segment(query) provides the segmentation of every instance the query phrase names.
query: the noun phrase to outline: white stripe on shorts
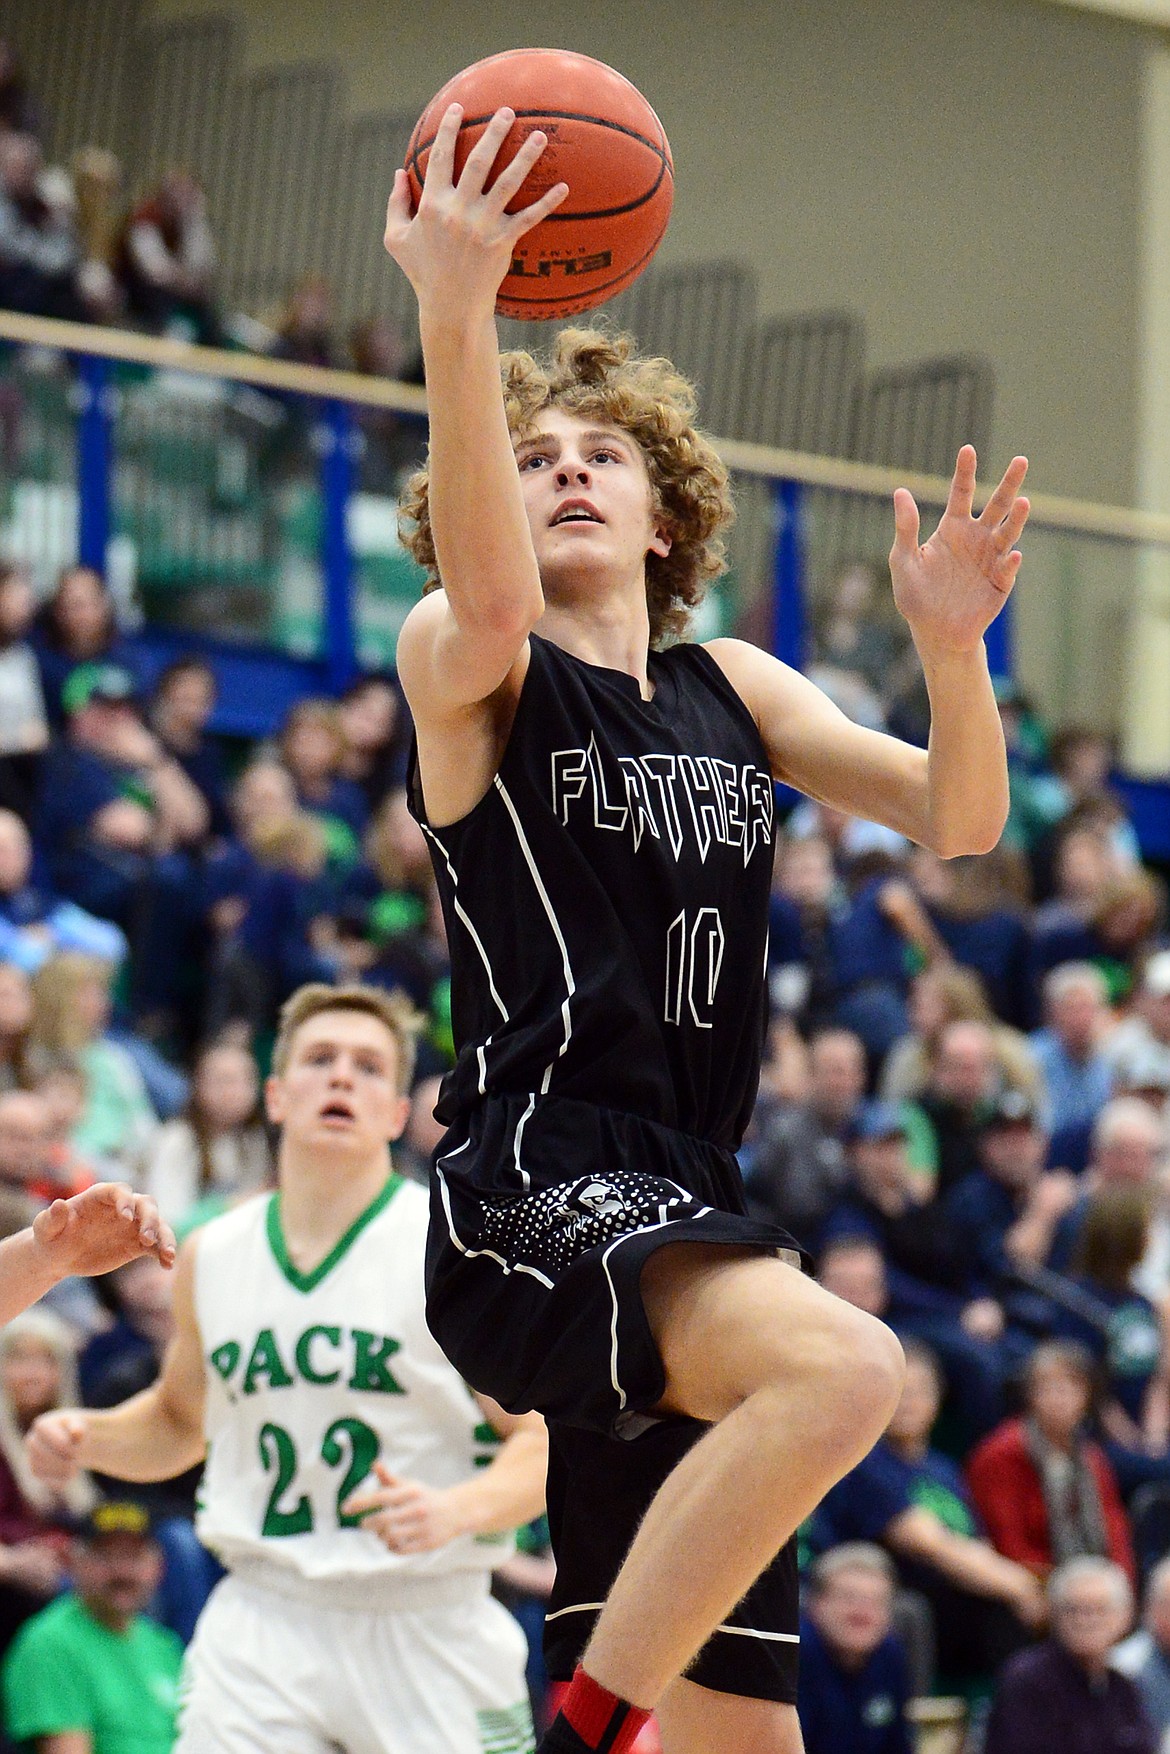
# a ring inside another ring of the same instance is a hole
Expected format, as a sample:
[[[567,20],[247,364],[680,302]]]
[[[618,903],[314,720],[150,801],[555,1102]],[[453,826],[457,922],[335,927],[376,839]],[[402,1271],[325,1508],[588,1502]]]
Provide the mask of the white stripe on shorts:
[[[715,1628],[716,1632],[761,1639],[769,1641],[800,1644],[799,1634],[795,1634],[734,1626],[724,1623]],[[598,1612],[606,1605],[601,1602],[569,1605],[546,1615],[545,1620],[549,1622],[569,1614],[588,1612]]]

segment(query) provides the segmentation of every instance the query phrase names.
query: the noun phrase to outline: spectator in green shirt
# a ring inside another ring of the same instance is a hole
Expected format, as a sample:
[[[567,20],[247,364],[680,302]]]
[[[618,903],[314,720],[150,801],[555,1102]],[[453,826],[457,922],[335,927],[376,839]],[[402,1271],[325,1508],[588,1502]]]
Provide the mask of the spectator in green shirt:
[[[145,1617],[142,1610],[158,1586],[162,1561],[145,1506],[133,1501],[111,1501],[98,1505],[89,1515],[70,1555],[74,1587],[27,1622],[8,1653],[2,1672],[5,1728],[13,1741],[32,1744],[38,1754],[169,1754],[175,1738],[177,1691],[183,1649],[175,1635]]]

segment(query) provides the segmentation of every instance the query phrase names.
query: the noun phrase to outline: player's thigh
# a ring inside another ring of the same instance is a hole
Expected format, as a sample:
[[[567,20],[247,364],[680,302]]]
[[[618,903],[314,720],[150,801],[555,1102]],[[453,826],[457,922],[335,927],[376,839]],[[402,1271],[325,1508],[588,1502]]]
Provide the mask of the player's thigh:
[[[179,1733],[174,1754],[285,1754],[329,1754],[336,1745],[318,1716],[320,1693],[313,1650],[306,1640],[300,1607],[257,1595],[230,1576],[217,1586],[203,1611],[185,1658],[180,1685]]]
[[[671,1684],[657,1710],[664,1754],[803,1754],[804,1746],[794,1705],[715,1692],[682,1679]]]
[[[821,1397],[856,1394],[886,1405],[897,1393],[901,1378],[901,1349],[886,1326],[830,1293],[793,1266],[771,1255],[727,1245],[679,1242],[661,1248],[646,1262],[641,1279],[642,1302],[665,1369],[666,1387],[661,1409],[708,1421],[719,1420],[759,1388],[776,1385],[794,1388],[815,1382]]]

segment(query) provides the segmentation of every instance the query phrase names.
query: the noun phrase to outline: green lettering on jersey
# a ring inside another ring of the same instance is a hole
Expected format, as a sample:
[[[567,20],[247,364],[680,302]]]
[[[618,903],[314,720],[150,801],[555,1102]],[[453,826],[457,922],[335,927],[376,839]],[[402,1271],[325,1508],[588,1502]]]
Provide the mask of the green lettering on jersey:
[[[209,1356],[209,1361],[225,1382],[229,1381],[238,1366],[241,1354],[241,1345],[232,1339],[224,1342],[212,1351]]]
[[[352,1332],[355,1346],[353,1374],[348,1384],[349,1389],[400,1394],[405,1392],[388,1367],[387,1361],[400,1349],[400,1342],[389,1337],[383,1337],[355,1328]]]
[[[341,1373],[340,1366],[328,1372],[316,1370],[313,1365],[311,1351],[314,1342],[320,1335],[334,1348],[340,1347],[341,1329],[336,1326],[313,1325],[303,1332],[296,1342],[295,1351],[296,1368],[304,1380],[319,1385],[329,1385],[339,1380]]]
[[[243,1383],[243,1393],[251,1394],[257,1391],[258,1379],[266,1379],[268,1388],[292,1387],[293,1379],[281,1358],[272,1329],[264,1328],[258,1334],[247,1363]]]

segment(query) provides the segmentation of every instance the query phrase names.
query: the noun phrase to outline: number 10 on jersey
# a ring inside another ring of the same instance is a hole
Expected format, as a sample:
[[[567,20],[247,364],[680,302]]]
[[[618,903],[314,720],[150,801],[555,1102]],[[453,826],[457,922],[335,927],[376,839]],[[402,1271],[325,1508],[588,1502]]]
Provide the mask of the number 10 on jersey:
[[[711,1028],[715,994],[724,958],[725,936],[719,910],[708,906],[692,914],[684,908],[670,924],[667,934],[665,1019],[670,1024],[681,1025],[689,1018],[699,1028]]]

